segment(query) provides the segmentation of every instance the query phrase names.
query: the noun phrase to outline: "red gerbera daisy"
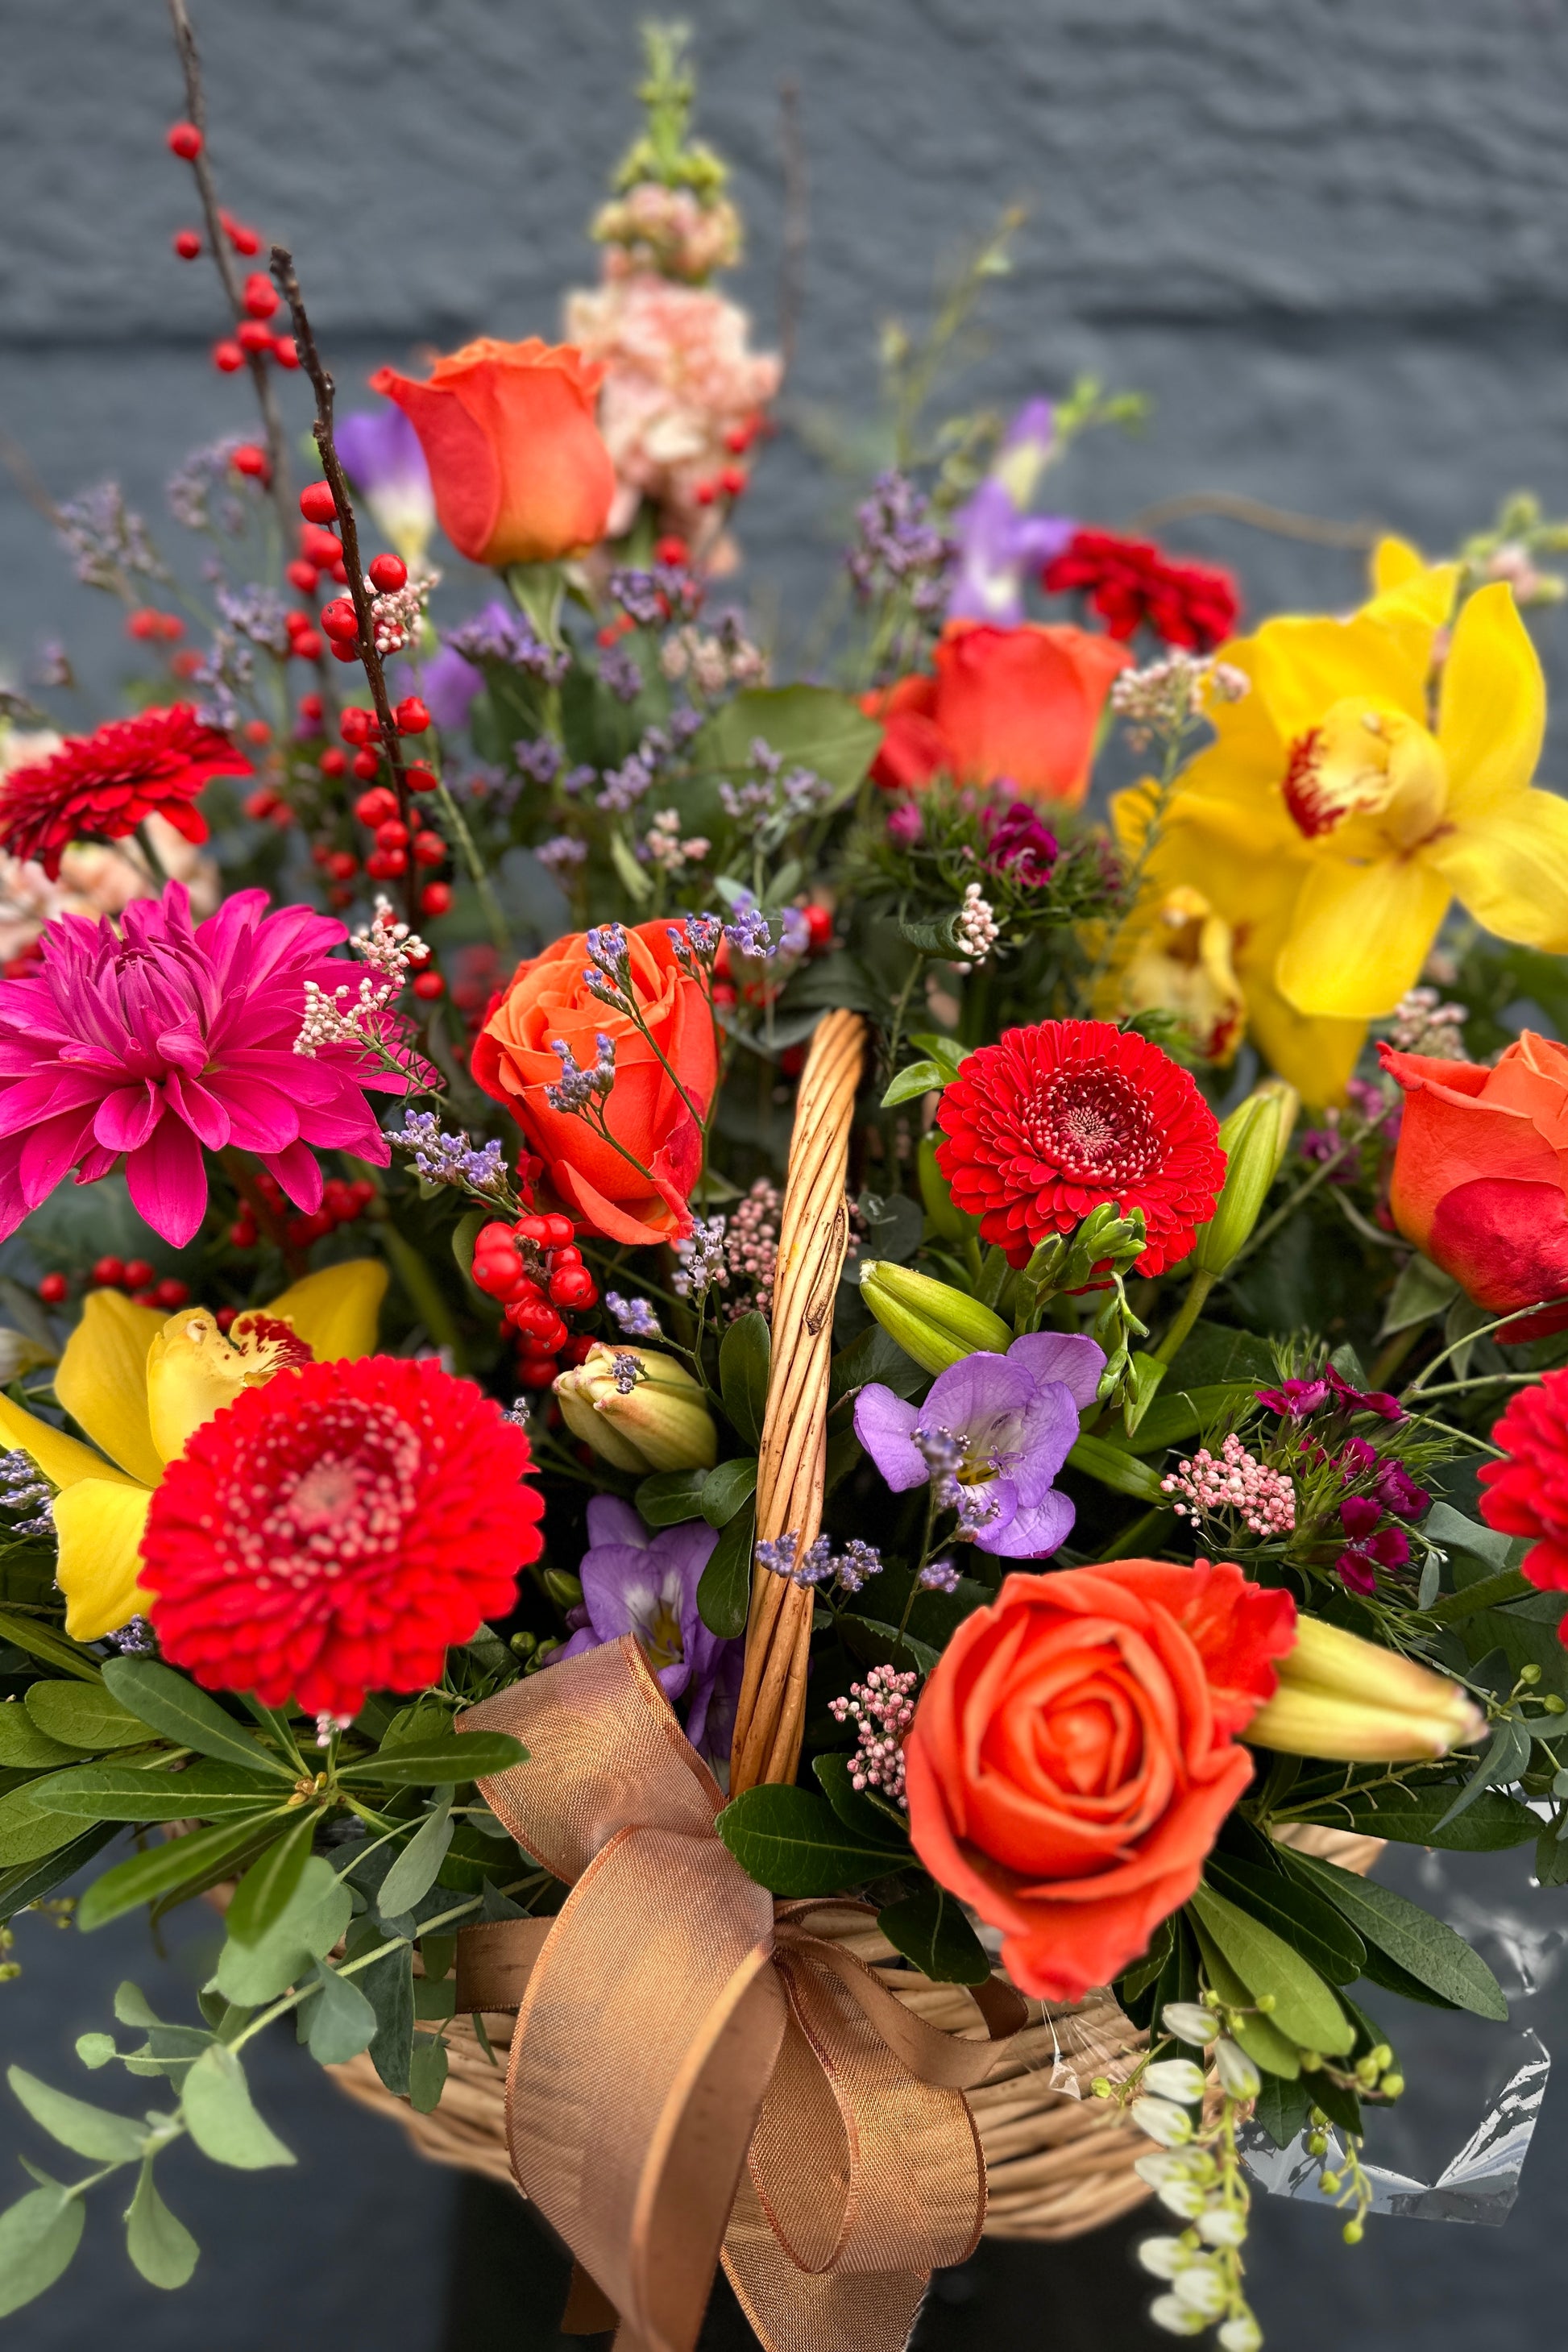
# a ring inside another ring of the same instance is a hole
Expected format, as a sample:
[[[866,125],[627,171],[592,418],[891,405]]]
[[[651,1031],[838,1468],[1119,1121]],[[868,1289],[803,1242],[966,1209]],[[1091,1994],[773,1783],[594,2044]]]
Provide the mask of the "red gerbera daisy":
[[[1489,1526],[1511,1536],[1535,1539],[1521,1563],[1525,1577],[1542,1590],[1568,1590],[1568,1370],[1547,1372],[1538,1385],[1519,1391],[1491,1432],[1494,1443],[1503,1448],[1509,1459],[1487,1462],[1477,1474],[1487,1492],[1481,1496],[1481,1516]]]
[[[981,1234],[1021,1266],[1042,1239],[1073,1230],[1093,1208],[1106,1202],[1144,1214],[1148,1240],[1135,1270],[1156,1276],[1192,1249],[1195,1228],[1211,1219],[1226,1166],[1216,1120],[1190,1076],[1151,1042],[1104,1023],[1052,1021],[1005,1032],[999,1043],[972,1054],[942,1096],[936,1118],[945,1135],[935,1154],[957,1207],[982,1219]]]
[[[1042,572],[1042,585],[1051,593],[1081,591],[1114,640],[1128,640],[1145,625],[1165,644],[1206,655],[1234,633],[1241,611],[1235,582],[1223,569],[1172,560],[1154,544],[1103,531],[1079,530]]]
[[[68,737],[48,760],[14,769],[0,782],[0,845],[20,858],[39,860],[51,880],[58,877],[62,853],[75,839],[121,839],[153,813],[163,816],[188,842],[200,845],[208,838],[205,820],[192,803],[214,775],[251,774],[252,764],[221,730],[204,725],[191,705],[180,704],[104,723],[89,738]]]
[[[540,1555],[542,1499],[524,1479],[531,1465],[528,1439],[471,1382],[450,1376],[436,1360],[372,1357],[285,1370],[221,1410],[195,1432],[154,1493],[143,1539],[141,1581],[154,1596],[150,1612],[166,1657],[207,1688],[246,1691],[272,1706],[292,1699],[309,1712],[351,1717],[371,1689],[413,1692],[439,1678],[447,1647],[471,1638],[485,1617],[511,1608],[518,1569]]]

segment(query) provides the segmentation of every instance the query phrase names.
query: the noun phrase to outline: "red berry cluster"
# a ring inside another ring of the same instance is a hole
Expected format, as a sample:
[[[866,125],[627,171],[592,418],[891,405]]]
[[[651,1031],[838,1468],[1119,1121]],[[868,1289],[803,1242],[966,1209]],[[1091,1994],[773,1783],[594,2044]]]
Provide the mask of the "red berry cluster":
[[[180,616],[148,606],[134,608],[128,614],[124,624],[126,634],[138,642],[176,642],[184,635],[185,624]]]
[[[329,1180],[325,1184],[321,1207],[310,1213],[294,1213],[277,1179],[265,1170],[258,1173],[253,1181],[275,1230],[280,1226],[283,1243],[289,1250],[300,1251],[341,1226],[360,1220],[375,1198],[375,1186],[367,1180]],[[259,1230],[252,1205],[244,1200],[227,1237],[235,1248],[248,1251],[258,1245]]]
[[[241,297],[243,312],[233,335],[222,339],[213,347],[213,363],[221,373],[237,373],[248,356],[269,356],[285,370],[296,370],[300,362],[293,337],[278,333],[272,322],[279,307],[279,296],[268,274],[255,270],[247,276]],[[205,144],[201,131],[195,124],[182,121],[171,126],[166,134],[166,145],[176,157],[195,166]],[[254,257],[260,249],[259,232],[220,209],[219,224],[232,248],[244,257]],[[175,255],[185,261],[196,259],[205,248],[201,231],[186,226],[175,232],[172,241]]]
[[[598,1286],[573,1241],[574,1226],[570,1217],[558,1213],[522,1215],[512,1226],[495,1220],[481,1227],[475,1243],[471,1276],[479,1289],[502,1304],[504,1316],[519,1335],[518,1375],[526,1388],[544,1389],[554,1380],[562,1355],[570,1362],[582,1361],[593,1341],[569,1333],[563,1313],[588,1311],[598,1304]]]
[[[140,1257],[128,1261],[108,1254],[96,1261],[89,1278],[95,1286],[129,1291],[136,1303],[173,1313],[189,1302],[191,1293],[188,1286],[175,1277],[157,1278],[155,1266]],[[70,1294],[67,1276],[54,1272],[43,1277],[37,1287],[40,1302],[49,1307],[63,1304]]]

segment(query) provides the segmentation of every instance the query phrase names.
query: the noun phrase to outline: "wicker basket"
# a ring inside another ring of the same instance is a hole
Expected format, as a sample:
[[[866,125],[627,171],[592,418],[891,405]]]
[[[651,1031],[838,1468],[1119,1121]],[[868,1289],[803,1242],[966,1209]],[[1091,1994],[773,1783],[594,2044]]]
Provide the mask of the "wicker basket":
[[[1144,2041],[1108,1992],[1097,1992],[1077,2007],[1050,2009],[1032,2000],[1028,2025],[1001,2045],[985,2083],[969,2095],[986,2162],[988,2236],[1041,2240],[1068,2239],[1115,2220],[1151,2194],[1131,2168],[1149,2144],[1121,2112],[1085,2096],[1092,2077],[1125,2074]],[[832,1312],[848,1236],[846,1179],[848,1142],[864,1052],[865,1024],[856,1013],[833,1013],[819,1025],[803,1074],[784,1196],[774,1292],[773,1366],[759,1464],[757,1527],[760,1538],[794,1531],[803,1551],[818,1531],[823,1492]],[[450,2068],[439,2107],[423,2116],[386,2091],[366,2055],[332,2070],[350,2096],[397,2117],[426,2157],[510,2183],[504,2108],[510,2016],[486,2015],[484,2041],[462,2017],[445,2025]],[[794,1779],[799,1760],[813,1595],[784,1578],[754,1577],[741,1702],[731,1756],[731,1789]],[[947,2030],[980,2033],[967,1995],[892,1967],[893,1948],[873,1930],[857,1932],[850,1945],[912,2009]],[[1368,1868],[1382,1842],[1310,1831],[1298,1838],[1354,1870]]]

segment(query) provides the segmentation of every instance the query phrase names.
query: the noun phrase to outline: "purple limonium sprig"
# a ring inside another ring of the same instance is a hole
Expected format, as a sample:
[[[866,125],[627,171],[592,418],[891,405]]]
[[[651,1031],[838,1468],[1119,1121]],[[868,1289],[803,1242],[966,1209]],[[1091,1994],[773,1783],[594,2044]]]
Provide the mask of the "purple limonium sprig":
[[[383,410],[353,412],[338,418],[333,431],[338,452],[353,484],[363,499],[383,533],[410,563],[424,554],[435,528],[436,509],[429,471],[417,434],[405,414],[389,403]]]
[[[476,1148],[465,1131],[444,1131],[435,1113],[407,1110],[402,1129],[394,1131],[391,1140],[410,1152],[416,1174],[431,1182],[460,1186],[476,1192],[495,1193],[506,1191],[508,1170],[506,1146],[493,1139]]]
[[[890,470],[878,478],[868,497],[857,510],[857,540],[845,561],[857,596],[862,603],[900,591],[908,594],[915,612],[929,617],[940,614],[946,598],[957,548],[930,520],[930,502],[904,473]]]
[[[536,845],[532,853],[538,862],[559,879],[571,875],[585,862],[587,856],[586,844],[570,835],[562,835],[553,836]]]
[[[1015,1340],[1005,1355],[977,1350],[938,1376],[922,1406],[909,1402],[879,1383],[861,1389],[855,1409],[856,1433],[892,1491],[900,1493],[930,1483],[939,1507],[958,1511],[955,1538],[1004,1558],[1045,1558],[1063,1543],[1074,1524],[1075,1507],[1053,1485],[1079,1433],[1080,1412],[1094,1402],[1105,1363],[1104,1350],[1086,1336],[1041,1331]]]
[[[619,646],[613,646],[601,651],[598,663],[598,680],[616,700],[626,704],[635,701],[642,690],[644,681],[641,668],[633,656]]]
[[[842,1551],[835,1554],[832,1537],[821,1532],[801,1554],[797,1532],[791,1529],[773,1540],[763,1539],[755,1545],[755,1559],[767,1572],[788,1578],[798,1586],[808,1589],[836,1582],[847,1595],[859,1592],[870,1578],[881,1573],[884,1564],[879,1549],[858,1538],[847,1539]]]
[[[54,1535],[55,1528],[52,1514],[52,1490],[47,1481],[41,1477],[30,1454],[19,1449],[0,1454],[0,1510],[27,1516],[17,1518],[8,1532],[16,1535]]]
[[[679,1265],[670,1280],[678,1296],[703,1299],[710,1288],[729,1286],[730,1272],[725,1251],[726,1220],[721,1213],[708,1219],[694,1216],[690,1234],[674,1244]]]
[[[627,1297],[612,1289],[605,1293],[605,1305],[625,1337],[641,1339],[656,1339],[662,1336],[657,1315],[649,1301],[642,1297]]]
[[[512,755],[517,766],[524,777],[545,787],[552,782],[560,769],[563,757],[561,747],[548,736],[517,740],[512,747]]]
[[[640,1642],[668,1698],[687,1701],[686,1729],[692,1745],[712,1759],[727,1756],[739,1697],[742,1643],[716,1636],[704,1625],[697,1610],[697,1589],[718,1538],[717,1531],[699,1519],[651,1533],[629,1503],[600,1494],[587,1504],[588,1547],[579,1565],[585,1620],[552,1658],[552,1664],[632,1633]]]
[[[615,1044],[605,1033],[595,1033],[596,1059],[594,1064],[579,1066],[574,1060],[571,1045],[564,1039],[551,1040],[551,1048],[562,1062],[562,1077],[558,1084],[545,1087],[549,1107],[561,1113],[586,1113],[604,1101],[611,1092],[615,1078]]]
[[[570,666],[571,655],[553,649],[540,637],[527,615],[492,599],[476,614],[447,635],[446,644],[470,663],[481,664],[487,661],[519,668],[549,683],[560,684]]]

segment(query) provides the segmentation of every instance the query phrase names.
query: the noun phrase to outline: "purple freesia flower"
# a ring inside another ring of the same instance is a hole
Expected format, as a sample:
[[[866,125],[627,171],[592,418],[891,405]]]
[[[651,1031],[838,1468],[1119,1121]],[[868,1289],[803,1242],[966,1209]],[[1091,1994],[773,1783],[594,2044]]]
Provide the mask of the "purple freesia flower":
[[[600,1494],[587,1505],[589,1544],[579,1567],[587,1621],[553,1656],[552,1662],[576,1655],[630,1633],[637,1636],[669,1699],[688,1698],[686,1730],[693,1746],[711,1759],[727,1758],[740,1693],[742,1643],[714,1635],[697,1614],[697,1584],[718,1540],[717,1531],[700,1519],[650,1532],[629,1503]]]
[[[1005,1355],[978,1350],[937,1376],[923,1404],[909,1403],[879,1383],[862,1389],[855,1409],[856,1433],[891,1489],[900,1493],[934,1480],[942,1506],[958,1514],[958,1538],[1004,1558],[1042,1558],[1058,1549],[1074,1525],[1075,1507],[1053,1484],[1079,1433],[1080,1412],[1094,1401],[1106,1360],[1102,1349],[1088,1337],[1043,1331],[1016,1339]]]
[[[352,413],[336,421],[333,436],[343,466],[387,539],[411,562],[424,554],[435,527],[435,504],[427,465],[415,428],[404,413],[388,403],[383,410]]]
[[[960,552],[958,569],[948,608],[948,618],[968,618],[1005,627],[1017,626],[1024,618],[1022,593],[1025,571],[1037,569],[1062,551],[1078,526],[1071,518],[1030,516],[1026,510],[1053,446],[1053,416],[1050,403],[1039,398],[1026,404],[1014,420],[987,478],[952,520]]]
[[[444,731],[457,731],[466,725],[471,707],[485,684],[483,672],[449,646],[443,646],[422,667],[417,678],[418,689],[437,727]]]

